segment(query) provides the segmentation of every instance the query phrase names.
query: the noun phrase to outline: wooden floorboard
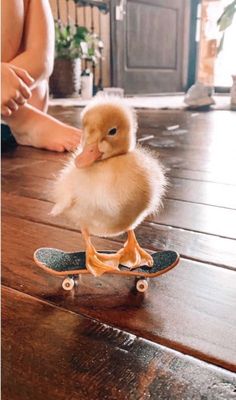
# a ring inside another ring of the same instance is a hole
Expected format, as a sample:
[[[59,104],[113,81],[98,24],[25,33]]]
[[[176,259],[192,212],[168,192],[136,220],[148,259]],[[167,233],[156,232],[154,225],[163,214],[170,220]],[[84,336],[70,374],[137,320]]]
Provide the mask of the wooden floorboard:
[[[208,205],[188,202],[188,201],[165,199],[164,207],[157,216],[151,217],[150,216],[149,221],[171,226],[214,235],[236,239],[236,210]],[[2,181],[2,188],[4,192],[37,199],[52,201],[52,186],[53,182],[51,179],[12,173],[7,174],[3,174]]]
[[[190,203],[185,201],[165,199],[165,206],[157,216],[148,218],[148,220],[169,226],[181,228],[197,232],[236,239],[236,210],[229,209],[199,204]]]
[[[219,207],[225,208],[236,209],[236,185],[226,185],[217,183],[207,182],[202,182],[194,180],[188,180],[180,178],[169,178],[169,188],[167,196],[168,199],[173,199],[182,200],[188,202],[203,204]]]
[[[140,110],[138,113],[140,126],[138,136],[143,136],[151,134],[155,136],[154,142],[150,141],[147,143],[155,150],[159,153],[167,168],[172,168],[181,167],[181,169],[198,172],[214,174],[216,180],[219,176],[222,184],[226,181],[235,183],[235,176],[234,172],[236,163],[235,156],[235,152],[236,140],[235,135],[236,115],[234,112],[214,111],[214,113],[200,113],[194,118],[190,117],[193,113],[180,111]],[[51,107],[49,112],[64,122],[79,126],[80,124],[79,118],[81,109],[73,107],[64,108],[60,107]],[[10,157],[15,157],[30,158],[36,160],[42,160],[42,156],[45,160],[65,160],[68,156],[60,154],[55,154],[43,151],[33,152],[29,149],[20,148],[13,152]],[[176,131],[168,131],[167,127],[178,124],[180,129]]]
[[[56,307],[52,305],[8,288],[3,288],[2,316],[3,324],[2,346],[3,372],[2,399],[7,400],[46,400],[73,400],[77,399],[82,400],[114,399],[119,400],[152,399],[195,399],[222,398],[235,399],[236,379],[233,374],[161,346],[157,345],[111,327]]]
[[[136,229],[140,245],[151,251],[172,248],[181,254],[180,265],[165,275],[150,282],[150,289],[145,295],[134,292],[134,279],[108,276],[97,279],[91,276],[82,277],[73,292],[64,292],[61,287],[62,279],[47,274],[34,264],[33,253],[38,247],[49,246],[71,251],[85,248],[81,234],[73,224],[61,217],[52,218],[49,214],[52,204],[52,186],[56,175],[68,159],[69,154],[61,154],[19,146],[5,153],[2,158],[2,247],[2,276],[4,299],[3,309],[5,362],[6,366],[3,392],[6,400],[79,399],[156,399],[159,394],[161,399],[236,399],[236,387],[231,374],[217,366],[236,372],[236,180],[235,135],[236,113],[223,111],[204,113],[176,111],[139,110],[138,115],[139,124],[138,139],[151,134],[155,137],[142,143],[157,154],[165,166],[170,183],[164,203],[164,207],[156,217],[151,217]],[[54,107],[49,112],[64,122],[78,127],[81,109]],[[99,249],[118,250],[125,239],[121,236],[111,240],[93,238],[94,245]],[[123,345],[132,341],[131,347]]]
[[[169,183],[168,191],[165,198],[181,200],[188,202],[197,203],[216,206],[220,207],[236,209],[236,185],[228,185],[212,182],[207,182],[190,179],[168,176],[168,172],[167,175]],[[10,185],[11,181],[15,182],[22,178],[23,175],[27,176],[27,181],[31,178],[35,183],[34,176],[40,181],[42,178],[55,180],[55,178],[63,167],[63,163],[54,161],[42,160],[41,161],[37,160],[33,162],[30,159],[23,163],[21,158],[17,157],[12,164],[12,160],[7,158],[3,160],[3,182],[6,178]]]
[[[183,257],[224,267],[236,270],[236,241],[231,239],[199,233],[171,227],[150,222],[147,222],[140,225],[136,230],[138,240],[142,246],[152,251],[163,250],[171,248],[179,253]],[[4,213],[48,225],[57,226],[74,231],[78,230],[72,222],[60,216],[54,217],[49,214],[52,208],[52,203],[4,192],[2,194],[2,209]],[[123,244],[125,239],[124,236],[112,238],[113,241],[117,241]]]
[[[145,338],[232,370],[236,370],[236,317],[235,313],[236,293],[236,285],[235,272],[221,268],[188,260],[182,260],[179,266],[167,274],[150,282],[150,289],[146,296],[136,294],[133,290],[135,281],[131,278],[125,279],[121,277],[106,276],[99,279],[88,276],[81,279],[78,288],[72,293],[64,293],[61,287],[62,279],[47,274],[35,265],[33,259],[33,253],[38,247],[48,246],[50,237],[50,246],[72,251],[83,246],[81,234],[56,227],[44,225],[5,215],[2,226],[3,246],[5,250],[2,261],[2,281],[4,285],[23,291],[37,297],[49,300],[60,306],[97,319],[136,334]],[[102,239],[94,238],[93,242],[98,249],[119,249],[121,244]]]
[[[172,177],[185,179],[186,180],[194,180],[202,182],[219,183],[225,185],[236,185],[236,176],[233,174],[224,174],[224,170],[222,174],[219,172],[221,171],[213,172],[196,171],[189,169],[185,169],[173,168],[168,171],[168,175]]]

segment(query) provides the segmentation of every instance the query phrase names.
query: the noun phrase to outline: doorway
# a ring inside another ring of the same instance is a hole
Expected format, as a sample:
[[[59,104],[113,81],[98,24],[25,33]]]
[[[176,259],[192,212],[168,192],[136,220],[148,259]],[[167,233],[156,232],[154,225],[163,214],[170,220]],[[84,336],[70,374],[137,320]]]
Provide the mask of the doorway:
[[[153,94],[162,93],[181,92],[186,88],[188,77],[189,40],[190,28],[190,4],[189,0],[120,0],[113,3],[111,9],[112,78],[113,85],[124,88],[126,94]]]

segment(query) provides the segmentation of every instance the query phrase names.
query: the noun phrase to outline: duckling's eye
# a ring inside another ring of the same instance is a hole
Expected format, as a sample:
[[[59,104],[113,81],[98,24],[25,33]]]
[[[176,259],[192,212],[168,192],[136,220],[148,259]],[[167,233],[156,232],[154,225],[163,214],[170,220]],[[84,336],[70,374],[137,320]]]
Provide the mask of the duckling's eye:
[[[109,130],[108,133],[109,136],[114,136],[117,132],[117,128],[113,128]]]

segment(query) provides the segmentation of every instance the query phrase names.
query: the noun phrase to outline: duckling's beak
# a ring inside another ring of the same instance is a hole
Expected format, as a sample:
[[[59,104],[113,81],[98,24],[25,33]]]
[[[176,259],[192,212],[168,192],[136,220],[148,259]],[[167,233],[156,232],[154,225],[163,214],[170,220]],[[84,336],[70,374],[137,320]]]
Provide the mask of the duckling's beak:
[[[87,167],[91,165],[102,157],[103,153],[100,152],[98,147],[98,143],[96,141],[95,143],[89,144],[85,146],[81,154],[78,155],[75,160],[75,164],[77,168],[82,168]]]

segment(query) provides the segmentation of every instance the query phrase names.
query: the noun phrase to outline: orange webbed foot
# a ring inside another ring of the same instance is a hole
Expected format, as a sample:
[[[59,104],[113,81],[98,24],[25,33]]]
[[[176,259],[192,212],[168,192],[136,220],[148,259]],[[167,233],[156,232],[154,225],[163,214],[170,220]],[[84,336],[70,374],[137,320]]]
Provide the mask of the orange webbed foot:
[[[128,231],[128,237],[127,241],[124,246],[124,248],[119,251],[120,257],[120,264],[127,266],[128,268],[132,270],[144,265],[148,266],[151,268],[152,267],[154,262],[152,256],[143,249],[141,248],[136,239],[135,235],[133,231]]]
[[[89,246],[86,250],[86,268],[95,276],[100,276],[105,273],[109,272],[120,269],[119,268],[120,256],[119,254],[106,254],[98,253],[93,246]]]

